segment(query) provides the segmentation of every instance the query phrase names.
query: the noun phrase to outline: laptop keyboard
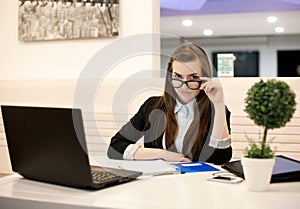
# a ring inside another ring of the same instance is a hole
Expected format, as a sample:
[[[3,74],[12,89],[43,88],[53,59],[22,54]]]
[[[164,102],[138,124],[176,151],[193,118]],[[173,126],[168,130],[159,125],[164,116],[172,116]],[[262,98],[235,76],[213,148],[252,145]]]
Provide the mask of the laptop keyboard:
[[[96,171],[92,171],[92,177],[93,181],[97,183],[109,181],[114,180],[118,180],[119,178],[120,177],[112,173],[108,172],[102,172]]]

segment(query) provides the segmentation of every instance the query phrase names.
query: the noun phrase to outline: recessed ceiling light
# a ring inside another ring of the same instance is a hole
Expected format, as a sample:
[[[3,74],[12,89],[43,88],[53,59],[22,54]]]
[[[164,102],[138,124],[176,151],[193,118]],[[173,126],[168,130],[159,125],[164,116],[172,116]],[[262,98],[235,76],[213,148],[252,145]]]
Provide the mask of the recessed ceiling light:
[[[189,19],[186,19],[182,21],[182,25],[188,27],[192,26],[193,25],[193,21]]]
[[[213,34],[213,30],[209,29],[204,29],[203,32],[203,34],[207,36],[211,36]]]
[[[269,16],[268,18],[267,16],[267,21],[271,23],[273,23],[277,21],[277,17],[275,16]]]
[[[275,30],[275,32],[280,33],[284,32],[284,27],[276,27]]]

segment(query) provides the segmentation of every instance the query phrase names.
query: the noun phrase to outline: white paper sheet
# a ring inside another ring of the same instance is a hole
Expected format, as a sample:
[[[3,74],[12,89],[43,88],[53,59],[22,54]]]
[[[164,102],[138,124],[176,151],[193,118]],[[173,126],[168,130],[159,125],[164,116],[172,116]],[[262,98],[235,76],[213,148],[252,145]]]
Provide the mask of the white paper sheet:
[[[132,161],[126,160],[112,160],[105,156],[89,156],[90,160],[90,164],[93,165],[106,167],[122,169],[143,172],[143,176],[151,176],[169,174],[173,174],[177,173],[177,172],[174,166],[167,162],[162,160],[136,160]]]

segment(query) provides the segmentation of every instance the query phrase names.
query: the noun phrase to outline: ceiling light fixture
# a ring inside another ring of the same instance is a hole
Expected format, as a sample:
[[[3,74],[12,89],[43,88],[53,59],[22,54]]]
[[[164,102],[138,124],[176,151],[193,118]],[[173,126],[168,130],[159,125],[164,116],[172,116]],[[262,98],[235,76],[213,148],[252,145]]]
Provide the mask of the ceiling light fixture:
[[[182,21],[182,25],[186,27],[189,27],[193,25],[193,21],[189,19],[186,19]]]
[[[268,22],[273,23],[277,21],[277,17],[275,16],[268,16],[267,19]]]
[[[206,36],[210,36],[213,35],[213,30],[211,29],[204,29],[202,33]]]
[[[275,30],[276,33],[280,33],[284,32],[285,28],[284,30],[284,27],[276,27]]]

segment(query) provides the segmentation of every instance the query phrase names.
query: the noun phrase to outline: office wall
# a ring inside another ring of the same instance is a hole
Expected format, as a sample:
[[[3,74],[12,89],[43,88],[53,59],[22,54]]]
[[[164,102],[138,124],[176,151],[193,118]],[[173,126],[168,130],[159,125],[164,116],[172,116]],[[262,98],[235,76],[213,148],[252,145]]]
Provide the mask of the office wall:
[[[83,71],[86,65],[97,53],[110,45],[136,35],[147,33],[159,32],[159,0],[120,0],[120,36],[115,38],[110,38],[91,40],[46,41],[36,42],[18,42],[18,0],[12,1],[3,1],[0,8],[0,93],[0,104],[5,104],[47,106],[73,106],[74,102],[74,94],[77,82]],[[98,68],[99,73],[111,78],[120,78],[125,79],[130,76],[146,69],[159,69],[159,57],[147,54],[140,54],[125,57],[109,69]],[[0,172],[11,172],[8,152],[3,127],[0,131]],[[105,62],[109,58],[116,55],[112,52],[103,57],[97,57]],[[150,41],[154,50],[160,43],[150,39]],[[134,43],[130,43],[129,47],[134,47]],[[149,76],[156,76],[154,73]],[[120,51],[125,50],[120,47]],[[111,72],[107,75],[108,70]]]
[[[18,42],[18,0],[11,1],[3,1],[0,8],[0,78],[5,80],[10,79],[71,79],[77,79],[82,71],[86,63],[100,50],[104,47],[114,42],[135,34],[159,32],[159,0],[143,0],[142,3],[138,0],[124,0],[120,1],[120,36],[115,38],[109,38],[94,40],[44,41],[46,42]],[[118,69],[120,72],[113,74],[125,76],[133,72],[136,72],[144,68],[153,68],[154,62],[152,56],[137,57],[132,57],[118,64]],[[131,64],[136,62],[136,67]],[[107,58],[103,57],[104,61]]]

